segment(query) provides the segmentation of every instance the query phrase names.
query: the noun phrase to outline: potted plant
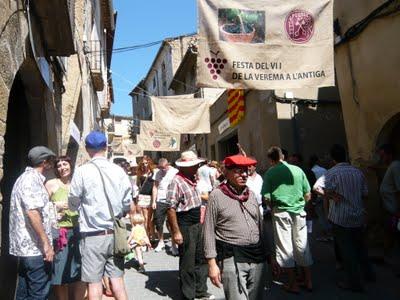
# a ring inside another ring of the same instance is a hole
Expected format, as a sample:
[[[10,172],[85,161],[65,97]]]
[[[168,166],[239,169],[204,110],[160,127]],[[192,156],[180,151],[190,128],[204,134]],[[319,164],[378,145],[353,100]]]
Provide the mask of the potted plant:
[[[237,42],[250,43],[253,41],[256,31],[255,26],[259,19],[259,15],[257,11],[253,11],[237,9],[230,8],[221,10],[220,20],[223,22],[220,26],[220,37],[224,40],[230,42]]]

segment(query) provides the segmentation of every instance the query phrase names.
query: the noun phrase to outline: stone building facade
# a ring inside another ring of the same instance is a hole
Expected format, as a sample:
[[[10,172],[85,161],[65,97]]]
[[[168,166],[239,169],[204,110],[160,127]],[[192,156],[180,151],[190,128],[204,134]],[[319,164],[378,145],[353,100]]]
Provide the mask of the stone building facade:
[[[195,39],[195,35],[186,35],[172,38],[166,38],[162,43],[149,70],[146,75],[133,89],[130,94],[132,98],[133,118],[139,120],[150,120],[152,115],[149,95],[160,96],[164,96],[173,95],[173,91],[169,88],[173,79],[174,75],[178,68],[189,46]]]
[[[166,38],[162,43],[149,70],[146,75],[133,89],[130,94],[132,98],[132,109],[134,122],[140,123],[140,120],[151,120],[152,116],[151,105],[149,96],[165,96],[174,95],[174,91],[170,87],[175,74],[183,59],[188,48],[196,39],[196,35],[184,35],[178,37]],[[159,153],[154,153],[146,152],[156,160],[161,154]]]
[[[367,177],[369,186],[368,215],[370,224],[375,224],[375,232],[371,232],[371,241],[382,242],[383,216],[382,204],[378,194],[380,174],[374,167],[378,164],[377,147],[387,143],[393,144],[399,157],[400,151],[400,106],[399,102],[400,86],[399,74],[400,64],[400,43],[398,39],[400,24],[399,1],[391,1],[375,0],[367,1],[357,0],[353,1],[337,0],[334,7],[334,16],[337,20],[335,31],[337,38],[337,44],[335,48],[335,63],[337,79],[343,110],[343,114],[351,161],[363,170]],[[363,30],[354,30],[362,23]]]
[[[86,0],[62,0],[46,1],[0,0],[0,153],[1,229],[0,286],[2,299],[11,299],[15,284],[15,259],[8,256],[8,224],[9,200],[12,187],[16,179],[23,171],[26,165],[27,150],[36,145],[46,145],[58,154],[68,154],[79,163],[83,161],[81,137],[94,128],[102,128],[102,118],[108,114],[112,97],[112,85],[108,70],[111,62],[112,44],[115,27],[115,16],[111,0],[92,1]],[[71,128],[75,128],[75,134],[71,135]]]

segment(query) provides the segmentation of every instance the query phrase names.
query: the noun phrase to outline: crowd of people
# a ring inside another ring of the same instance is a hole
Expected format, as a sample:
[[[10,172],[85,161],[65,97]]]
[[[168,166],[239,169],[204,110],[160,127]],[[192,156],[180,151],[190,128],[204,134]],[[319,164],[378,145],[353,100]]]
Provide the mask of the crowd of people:
[[[317,241],[333,242],[337,267],[343,269],[344,277],[336,284],[341,288],[355,292],[364,292],[364,280],[375,281],[375,273],[368,259],[365,235],[366,231],[366,215],[365,200],[368,195],[367,184],[363,172],[348,163],[345,148],[335,144],[330,150],[332,165],[324,169],[317,156],[312,156],[306,167],[300,154],[289,154],[278,146],[271,147],[267,152],[270,167],[262,177],[257,172],[257,160],[247,155],[239,145],[239,154],[226,157],[222,162],[207,161],[192,151],[183,151],[173,167],[164,157],[155,165],[150,157],[144,155],[137,165],[121,161],[118,165],[106,159],[107,143],[105,134],[94,130],[85,139],[86,150],[91,160],[75,169],[69,156],[58,157],[49,149],[43,146],[33,147],[28,154],[29,166],[16,182],[11,195],[10,222],[10,254],[19,257],[18,281],[16,299],[47,299],[51,286],[56,299],[101,299],[104,293],[118,299],[128,299],[124,281],[124,263],[127,257],[132,258],[132,254],[116,254],[117,222],[125,219],[131,226],[126,242],[138,263],[138,272],[145,272],[144,252],[149,251],[161,252],[168,250],[171,255],[179,256],[179,283],[182,299],[214,299],[207,286],[207,277],[217,287],[223,288],[226,299],[263,299],[267,296],[266,289],[268,273],[272,273],[275,280],[284,280],[283,291],[298,294],[303,289],[312,293],[313,287],[311,267],[313,263],[309,237],[316,215],[322,232]],[[380,189],[390,226],[399,228],[400,163],[394,159],[392,148],[385,146],[379,150],[383,160],[390,165],[382,180]],[[171,243],[168,248],[163,226],[170,232]]]

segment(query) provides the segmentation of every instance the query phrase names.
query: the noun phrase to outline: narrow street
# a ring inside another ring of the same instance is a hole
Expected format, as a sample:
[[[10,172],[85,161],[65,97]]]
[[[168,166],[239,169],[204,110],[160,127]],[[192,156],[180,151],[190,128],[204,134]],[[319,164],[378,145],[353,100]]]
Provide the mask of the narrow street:
[[[251,300],[400,300],[400,41],[400,0],[359,1],[339,0],[196,0],[156,1],[96,0],[0,0],[0,300],[112,299],[107,278],[111,278],[116,298],[141,300],[209,297],[205,287],[206,272],[197,265],[208,258],[212,282],[217,283],[219,274],[214,258],[224,267],[223,279],[228,300],[242,300],[244,294]],[[165,252],[143,251],[163,230],[167,233],[165,222],[169,223]],[[225,299],[224,289],[215,287],[207,278],[208,291],[218,299]],[[180,248],[181,259],[171,254],[171,233]],[[306,222],[316,217],[312,234]],[[270,265],[266,276],[265,259],[272,260],[273,271]],[[374,271],[369,268],[367,253]],[[279,265],[286,267],[278,274]]]
[[[313,239],[312,244],[314,261],[313,274],[314,288],[312,293],[302,290],[299,295],[295,295],[284,292],[278,284],[273,284],[268,294],[267,299],[276,300],[293,300],[298,299],[317,300],[368,300],[372,299],[391,300],[395,300],[399,299],[400,291],[399,280],[389,265],[373,264],[377,274],[377,279],[376,283],[368,283],[364,294],[351,293],[337,288],[335,284],[337,277],[335,270],[333,247],[332,243],[318,242]],[[125,281],[128,289],[129,299],[144,299],[148,300],[157,299],[179,299],[178,268],[178,258],[167,254],[165,252],[157,253],[150,251],[145,254],[146,268],[146,274],[139,273],[132,267],[126,270]],[[223,291],[215,287],[208,280],[209,291],[215,295],[216,299],[224,299]]]

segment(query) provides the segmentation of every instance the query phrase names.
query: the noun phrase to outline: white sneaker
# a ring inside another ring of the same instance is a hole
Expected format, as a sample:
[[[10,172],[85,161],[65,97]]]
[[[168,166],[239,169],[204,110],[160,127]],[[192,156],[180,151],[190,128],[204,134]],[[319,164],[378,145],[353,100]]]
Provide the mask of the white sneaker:
[[[166,244],[162,243],[159,242],[157,246],[154,250],[156,252],[160,252],[164,250],[165,249],[165,245]]]
[[[175,246],[171,246],[171,254],[174,256],[178,256],[179,254],[178,248]]]

